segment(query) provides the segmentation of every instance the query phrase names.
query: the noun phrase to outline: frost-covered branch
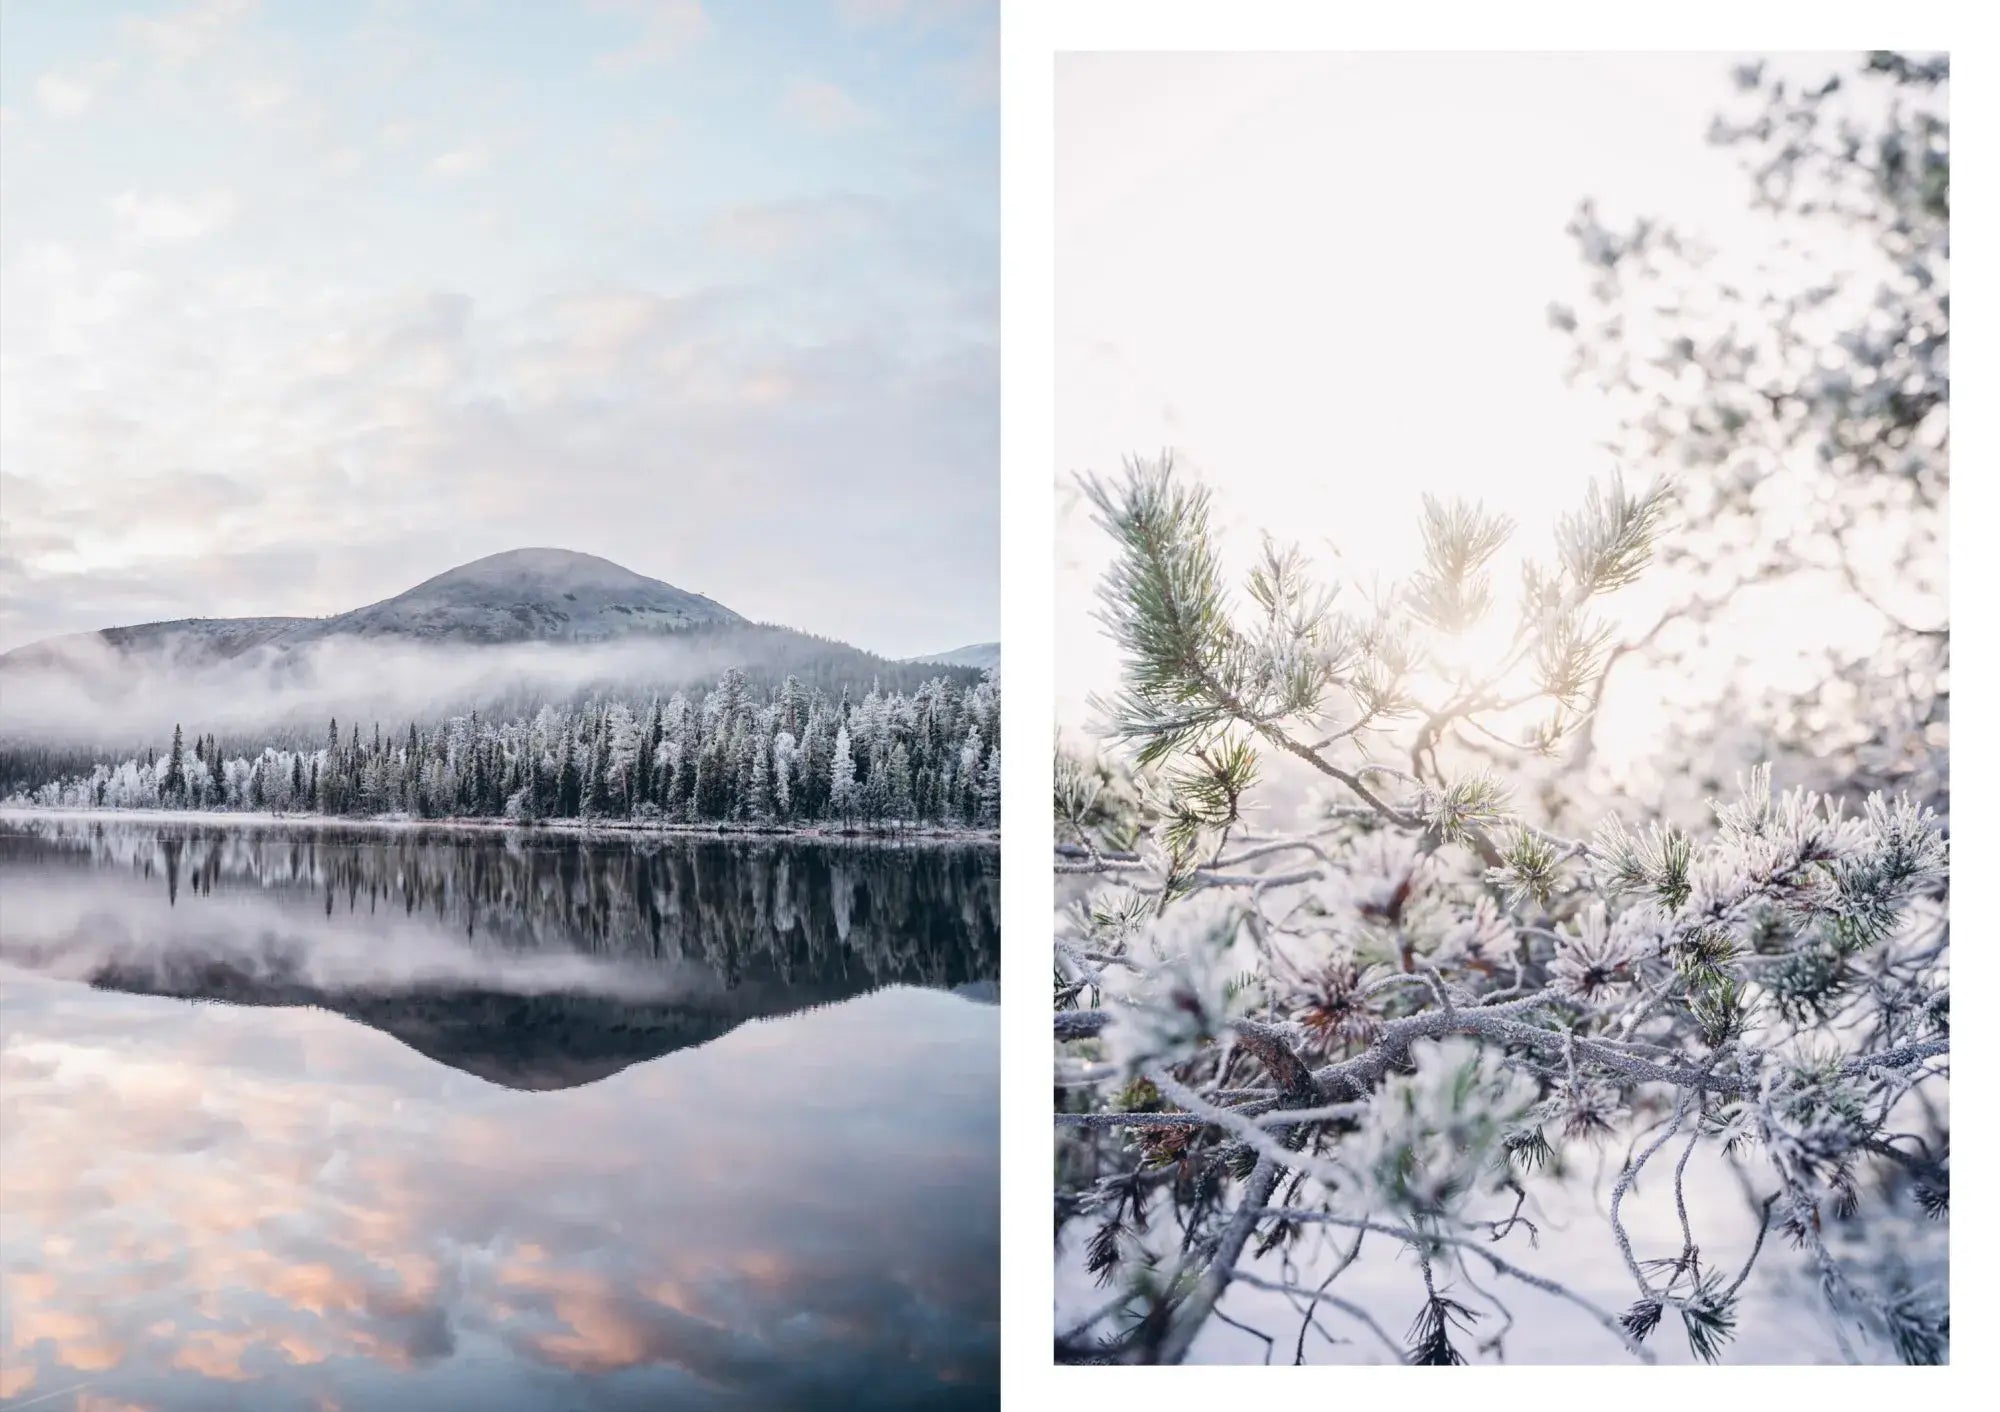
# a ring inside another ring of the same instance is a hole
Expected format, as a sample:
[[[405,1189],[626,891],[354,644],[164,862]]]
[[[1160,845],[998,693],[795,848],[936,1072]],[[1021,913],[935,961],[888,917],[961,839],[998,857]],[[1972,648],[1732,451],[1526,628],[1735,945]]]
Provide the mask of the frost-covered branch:
[[[1337,1226],[1398,1242],[1421,1269],[1410,1361],[1462,1361],[1456,1339],[1479,1315],[1450,1292],[1481,1269],[1576,1304],[1641,1358],[1658,1324],[1671,1319],[1697,1358],[1725,1356],[1770,1214],[1814,1258],[1838,1319],[1860,1320],[1917,1359],[1943,1349],[1942,1303],[1916,1291],[1874,1289],[1819,1233],[1856,1207],[1864,1167],[1925,1219],[1946,1210],[1947,1168],[1894,1147],[1897,1111],[1942,1076],[1949,1054],[1948,975],[1938,934],[1948,865],[1941,823],[1919,804],[1877,794],[1856,808],[1750,771],[1704,830],[1609,816],[1589,839],[1568,838],[1537,821],[1500,775],[1459,769],[1442,749],[1446,725],[1540,701],[1560,724],[1586,705],[1602,658],[1584,606],[1642,573],[1666,509],[1664,496],[1609,484],[1561,524],[1553,570],[1529,570],[1518,623],[1501,664],[1448,681],[1442,706],[1423,708],[1422,638],[1491,608],[1484,568],[1508,526],[1470,506],[1425,505],[1425,563],[1403,605],[1345,618],[1287,553],[1267,548],[1240,621],[1223,590],[1203,493],[1183,487],[1167,461],[1088,488],[1122,555],[1106,585],[1103,617],[1127,655],[1126,690],[1101,705],[1109,735],[1132,746],[1133,774],[1069,758],[1058,764],[1059,871],[1075,895],[1058,924],[1053,1041],[1094,1075],[1061,1091],[1057,1228],[1089,1227],[1088,1269],[1128,1293],[1066,1346],[1074,1356],[1178,1362],[1213,1322],[1243,1326],[1225,1307],[1237,1282],[1334,1307],[1361,1307],[1324,1285],[1257,1273],[1264,1257],[1292,1258],[1313,1230]],[[1523,1205],[1587,1149],[1644,1115],[1662,1114],[1615,1181],[1606,1241],[1636,1286],[1636,1303],[1617,1316],[1494,1245],[1534,1239]],[[1687,1190],[1689,1168],[1701,1151],[1762,1157],[1768,1177],[1757,1233],[1728,1273],[1704,1263],[1706,1212]],[[1298,834],[1259,833],[1248,821],[1261,747],[1303,758],[1345,792]],[[1624,1218],[1643,1171],[1669,1182],[1680,1237],[1671,1253],[1644,1252]],[[1400,720],[1413,768],[1387,771],[1359,752],[1363,736],[1394,744]]]

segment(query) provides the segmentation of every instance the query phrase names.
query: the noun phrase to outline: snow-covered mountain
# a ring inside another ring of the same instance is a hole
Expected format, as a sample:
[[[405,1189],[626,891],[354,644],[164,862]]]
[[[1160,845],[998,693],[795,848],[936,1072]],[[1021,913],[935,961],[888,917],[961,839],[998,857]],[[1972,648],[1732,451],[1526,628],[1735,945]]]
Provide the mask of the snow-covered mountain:
[[[51,665],[93,646],[114,647],[122,657],[141,656],[170,665],[197,667],[235,658],[259,648],[281,649],[339,638],[395,638],[457,644],[606,642],[632,635],[675,631],[697,626],[746,624],[747,619],[715,601],[639,574],[597,556],[551,548],[524,548],[492,555],[440,574],[394,597],[328,618],[273,617],[172,620],[49,639],[0,655],[6,666]]]
[[[78,668],[88,662],[107,659],[138,660],[169,666],[202,667],[228,661],[281,641],[321,620],[291,617],[255,617],[230,619],[184,619],[111,628],[44,639],[0,655],[0,669],[17,672],[40,668]]]
[[[395,597],[325,620],[319,620],[292,635],[297,642],[336,636],[398,636],[469,643],[541,641],[600,642],[637,633],[673,631],[704,624],[741,624],[748,620],[715,601],[639,574],[597,556],[551,548],[523,548],[485,557],[434,577]]]
[[[493,555],[448,571],[380,602],[325,618],[181,619],[47,639],[0,655],[0,738],[33,738],[159,730],[155,717],[203,719],[223,728],[264,729],[271,722],[357,716],[396,719],[505,708],[516,712],[593,693],[665,691],[712,682],[731,666],[767,683],[791,674],[826,690],[912,690],[928,676],[954,674],[969,682],[982,663],[952,655],[903,663],[790,628],[754,623],[718,602],[588,554],[533,547]]]
[[[903,659],[910,664],[964,667],[982,670],[999,667],[1001,659],[1001,645],[997,642],[986,642],[965,645],[939,654]]]

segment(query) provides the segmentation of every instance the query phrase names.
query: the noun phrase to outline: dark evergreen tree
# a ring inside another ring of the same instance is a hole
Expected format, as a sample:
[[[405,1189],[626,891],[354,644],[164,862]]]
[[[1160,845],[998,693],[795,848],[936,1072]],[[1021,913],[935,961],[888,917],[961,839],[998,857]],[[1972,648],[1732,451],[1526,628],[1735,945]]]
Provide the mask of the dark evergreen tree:
[[[183,760],[183,735],[181,725],[176,722],[166,772],[161,784],[161,801],[177,807],[184,802],[186,790],[186,778]]]

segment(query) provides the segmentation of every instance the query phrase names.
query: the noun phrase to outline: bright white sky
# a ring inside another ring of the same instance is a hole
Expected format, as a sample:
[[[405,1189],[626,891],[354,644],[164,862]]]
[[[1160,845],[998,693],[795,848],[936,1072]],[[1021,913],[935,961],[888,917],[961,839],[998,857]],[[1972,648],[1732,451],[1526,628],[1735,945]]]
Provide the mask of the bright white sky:
[[[995,0],[582,0],[566,5],[487,0],[6,0],[0,32],[0,651],[55,632],[189,615],[328,614],[377,600],[478,555],[537,544],[590,552],[768,619],[904,656],[998,636],[997,56]]]
[[[1733,156],[1704,143],[1710,117],[1730,100],[1731,54],[1077,55],[1059,59],[1056,82],[1057,657],[1058,723],[1084,724],[1086,695],[1115,685],[1117,662],[1086,606],[1107,556],[1069,473],[1116,470],[1122,457],[1172,447],[1211,484],[1230,551],[1247,556],[1265,528],[1360,576],[1397,577],[1417,564],[1420,494],[1467,495],[1515,516],[1520,550],[1544,553],[1558,513],[1575,505],[1588,478],[1609,472],[1607,410],[1564,382],[1565,344],[1546,322],[1547,304],[1579,295],[1582,273],[1565,225],[1585,196],[1612,222],[1650,212],[1723,243],[1752,222]],[[1804,61],[1815,74],[1834,66],[1823,56]]]

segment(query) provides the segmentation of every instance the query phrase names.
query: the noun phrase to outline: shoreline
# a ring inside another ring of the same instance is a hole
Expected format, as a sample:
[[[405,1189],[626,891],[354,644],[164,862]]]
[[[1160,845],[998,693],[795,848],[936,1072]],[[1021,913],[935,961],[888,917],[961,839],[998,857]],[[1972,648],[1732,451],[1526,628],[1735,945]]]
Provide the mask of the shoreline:
[[[294,813],[281,814],[240,811],[94,808],[49,808],[0,804],[0,821],[19,819],[190,824],[215,827],[364,828],[387,832],[429,830],[493,833],[530,838],[540,835],[632,839],[677,837],[764,842],[796,841],[861,846],[966,846],[998,849],[999,830],[932,825],[893,830],[858,828],[847,830],[819,824],[792,827],[748,824],[696,824],[622,819],[525,821],[487,818],[422,819],[405,815],[341,816]]]

